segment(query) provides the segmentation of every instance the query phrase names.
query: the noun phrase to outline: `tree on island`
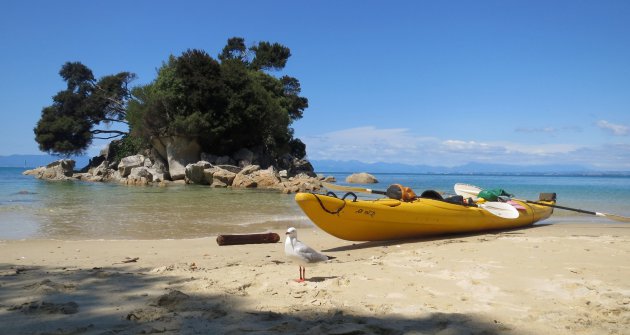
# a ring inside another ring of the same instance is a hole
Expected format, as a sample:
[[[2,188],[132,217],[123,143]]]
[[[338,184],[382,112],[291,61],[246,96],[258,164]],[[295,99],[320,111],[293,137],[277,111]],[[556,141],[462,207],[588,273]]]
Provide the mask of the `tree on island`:
[[[66,155],[83,153],[97,135],[107,134],[111,138],[126,135],[123,131],[95,129],[99,125],[114,122],[129,123],[129,139],[141,139],[147,144],[152,137],[181,136],[195,138],[205,152],[220,154],[230,154],[242,148],[260,148],[267,155],[277,158],[288,152],[299,159],[305,157],[305,145],[298,139],[293,137],[292,122],[301,118],[309,100],[300,96],[301,89],[298,79],[289,76],[275,77],[270,72],[282,70],[291,54],[288,48],[277,43],[262,42],[247,48],[243,38],[234,37],[229,40],[216,60],[202,50],[191,49],[176,57],[172,55],[158,71],[157,78],[147,85],[139,86],[130,90],[126,87],[136,75],[126,72],[104,77],[96,82],[90,69],[79,63],[66,63],[59,72],[67,83],[67,89],[53,96],[53,105],[44,108],[40,119],[34,131],[41,150],[46,152]]]
[[[34,129],[35,139],[38,143],[41,150],[50,154],[68,155],[82,155],[95,138],[100,139],[111,139],[124,136],[128,132],[109,129],[112,123],[120,123],[127,124],[126,117],[127,104],[131,96],[127,85],[136,77],[134,73],[123,72],[96,80],[91,70],[80,62],[67,62],[62,67],[59,73],[67,84],[67,89],[59,92],[53,97],[53,105],[43,108],[41,118]],[[96,128],[103,125],[105,128]]]
[[[145,138],[169,136],[185,136],[197,138],[203,150],[217,154],[230,154],[241,148],[262,147],[264,152],[276,158],[287,152],[301,158],[305,156],[305,145],[298,139],[294,138],[291,123],[301,117],[308,104],[307,98],[299,96],[301,90],[298,79],[287,76],[276,78],[265,71],[282,70],[290,56],[289,49],[276,43],[262,42],[247,49],[242,38],[231,38],[216,60],[202,50],[191,49],[177,57],[173,56],[159,69],[157,78],[150,84],[134,88],[132,92],[135,99],[130,102],[128,113],[133,136],[141,136]]]

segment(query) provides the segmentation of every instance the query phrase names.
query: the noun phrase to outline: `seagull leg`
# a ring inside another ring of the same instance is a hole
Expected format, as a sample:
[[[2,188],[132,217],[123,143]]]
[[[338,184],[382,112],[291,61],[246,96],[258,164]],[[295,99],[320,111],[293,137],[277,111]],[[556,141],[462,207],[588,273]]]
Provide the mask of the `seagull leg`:
[[[304,282],[303,269],[305,269],[301,266],[299,266],[299,277],[300,275],[299,279],[294,280],[297,282]]]
[[[299,272],[300,278],[295,280],[297,281],[295,282],[304,282],[305,280],[304,271],[305,273],[305,268],[301,266],[299,266]]]

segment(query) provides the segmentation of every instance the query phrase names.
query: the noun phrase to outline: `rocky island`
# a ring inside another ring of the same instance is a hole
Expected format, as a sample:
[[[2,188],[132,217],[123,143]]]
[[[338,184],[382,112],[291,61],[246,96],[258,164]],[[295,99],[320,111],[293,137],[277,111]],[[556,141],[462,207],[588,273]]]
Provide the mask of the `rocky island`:
[[[326,177],[314,173],[313,167],[308,160],[295,158],[289,154],[283,156],[272,165],[273,159],[259,152],[243,148],[231,155],[220,156],[202,152],[194,140],[182,137],[170,137],[153,141],[154,147],[141,153],[116,160],[115,146],[110,145],[97,156],[93,158],[87,166],[79,170],[75,170],[75,160],[62,159],[32,170],[27,170],[23,174],[46,180],[72,180],[94,182],[111,182],[129,185],[154,185],[165,186],[171,183],[199,184],[219,188],[231,187],[236,188],[255,188],[277,190],[283,193],[312,192],[319,190],[322,186],[321,181],[334,181],[334,177]]]

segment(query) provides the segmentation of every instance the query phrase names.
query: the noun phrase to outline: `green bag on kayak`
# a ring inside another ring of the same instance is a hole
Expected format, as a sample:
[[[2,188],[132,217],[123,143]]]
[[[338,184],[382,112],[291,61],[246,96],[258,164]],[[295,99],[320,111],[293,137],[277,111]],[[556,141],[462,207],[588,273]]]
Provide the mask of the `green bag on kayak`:
[[[491,189],[487,190],[483,190],[479,192],[478,197],[481,198],[485,199],[487,201],[497,201],[497,199],[501,196],[506,196],[510,197],[514,196],[501,189]]]

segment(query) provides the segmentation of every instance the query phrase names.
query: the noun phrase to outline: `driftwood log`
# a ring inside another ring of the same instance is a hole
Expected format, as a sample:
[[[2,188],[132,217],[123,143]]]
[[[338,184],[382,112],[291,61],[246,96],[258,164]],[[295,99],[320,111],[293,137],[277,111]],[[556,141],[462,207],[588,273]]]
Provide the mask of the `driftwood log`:
[[[275,233],[255,233],[251,234],[234,234],[228,235],[222,234],[217,237],[217,243],[219,246],[230,245],[251,244],[274,243],[278,242],[280,239],[279,235]]]

